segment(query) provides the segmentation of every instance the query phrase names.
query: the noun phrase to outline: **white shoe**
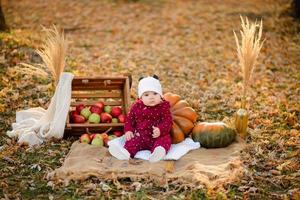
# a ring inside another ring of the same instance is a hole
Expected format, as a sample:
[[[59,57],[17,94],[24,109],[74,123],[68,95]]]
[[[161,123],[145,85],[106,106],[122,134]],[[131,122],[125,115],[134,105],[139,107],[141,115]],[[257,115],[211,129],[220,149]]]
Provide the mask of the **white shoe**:
[[[108,149],[111,155],[120,160],[129,160],[130,156],[130,154],[125,148],[115,145],[110,145]]]
[[[156,162],[160,161],[161,160],[165,157],[166,153],[166,152],[164,148],[160,146],[159,146],[155,148],[152,154],[151,154],[149,158],[149,162],[153,163]]]

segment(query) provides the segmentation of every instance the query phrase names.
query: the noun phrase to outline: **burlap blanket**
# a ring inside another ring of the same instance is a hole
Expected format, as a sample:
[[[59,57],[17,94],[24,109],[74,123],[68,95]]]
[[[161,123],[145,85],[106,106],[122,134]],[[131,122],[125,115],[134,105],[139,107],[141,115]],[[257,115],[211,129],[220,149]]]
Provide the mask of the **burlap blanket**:
[[[135,159],[127,161],[121,161],[114,158],[108,152],[107,148],[101,147],[96,147],[91,145],[74,142],[71,147],[70,151],[61,167],[48,174],[49,180],[83,180],[93,176],[97,177],[104,180],[125,178],[129,178],[133,181],[146,180],[155,182],[160,185],[173,183],[189,185],[192,187],[203,187],[203,185],[210,188],[220,187],[237,179],[242,174],[243,168],[239,157],[240,151],[245,146],[243,141],[238,141],[225,148],[211,149],[202,148],[191,151],[177,161],[162,161],[152,164],[146,161]]]

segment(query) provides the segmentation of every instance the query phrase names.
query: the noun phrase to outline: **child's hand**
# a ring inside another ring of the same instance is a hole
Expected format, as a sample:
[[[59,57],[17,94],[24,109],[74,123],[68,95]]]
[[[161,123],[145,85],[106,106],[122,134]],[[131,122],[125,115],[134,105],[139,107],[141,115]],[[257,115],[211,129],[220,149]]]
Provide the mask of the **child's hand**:
[[[153,135],[152,133],[153,138],[156,138],[160,136],[160,129],[158,127],[152,126],[153,130]]]
[[[127,141],[131,140],[134,136],[133,132],[129,131],[128,130],[125,134],[126,141]]]

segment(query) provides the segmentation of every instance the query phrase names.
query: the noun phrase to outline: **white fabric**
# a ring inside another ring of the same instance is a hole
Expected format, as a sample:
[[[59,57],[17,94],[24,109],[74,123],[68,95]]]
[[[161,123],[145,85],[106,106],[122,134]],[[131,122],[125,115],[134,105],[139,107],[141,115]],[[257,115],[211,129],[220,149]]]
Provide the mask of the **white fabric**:
[[[70,73],[62,73],[61,75],[53,97],[47,110],[40,107],[35,108],[31,108],[27,110],[17,111],[16,114],[16,123],[12,123],[12,131],[7,131],[7,135],[10,137],[19,137],[18,143],[26,143],[30,146],[37,145],[41,144],[45,139],[53,138],[62,138],[64,133],[65,124],[71,101],[71,85],[74,75]]]
[[[155,92],[161,95],[162,97],[162,88],[159,80],[149,76],[145,78],[144,78],[139,81],[138,88],[138,97],[141,98],[141,97],[144,92],[151,91]]]
[[[180,143],[171,145],[170,149],[167,154],[164,158],[164,160],[178,160],[187,153],[192,150],[194,150],[200,148],[200,144],[199,142],[195,142],[190,138],[186,138],[185,140]],[[111,147],[109,146],[115,145],[124,149],[125,141],[125,137],[123,136],[114,139],[108,142],[109,148]],[[144,150],[137,152],[137,153],[134,158],[142,159],[145,160],[149,160],[151,153],[149,150]]]

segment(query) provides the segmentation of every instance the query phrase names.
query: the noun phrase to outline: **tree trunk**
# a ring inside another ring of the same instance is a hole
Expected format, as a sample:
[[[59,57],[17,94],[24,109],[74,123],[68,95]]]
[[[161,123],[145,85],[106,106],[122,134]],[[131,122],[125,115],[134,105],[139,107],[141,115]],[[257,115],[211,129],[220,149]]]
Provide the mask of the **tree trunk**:
[[[5,22],[4,14],[3,13],[2,9],[1,0],[0,1],[0,31],[4,31],[8,28]]]
[[[293,0],[293,5],[294,13],[296,18],[300,18],[300,0]]]

